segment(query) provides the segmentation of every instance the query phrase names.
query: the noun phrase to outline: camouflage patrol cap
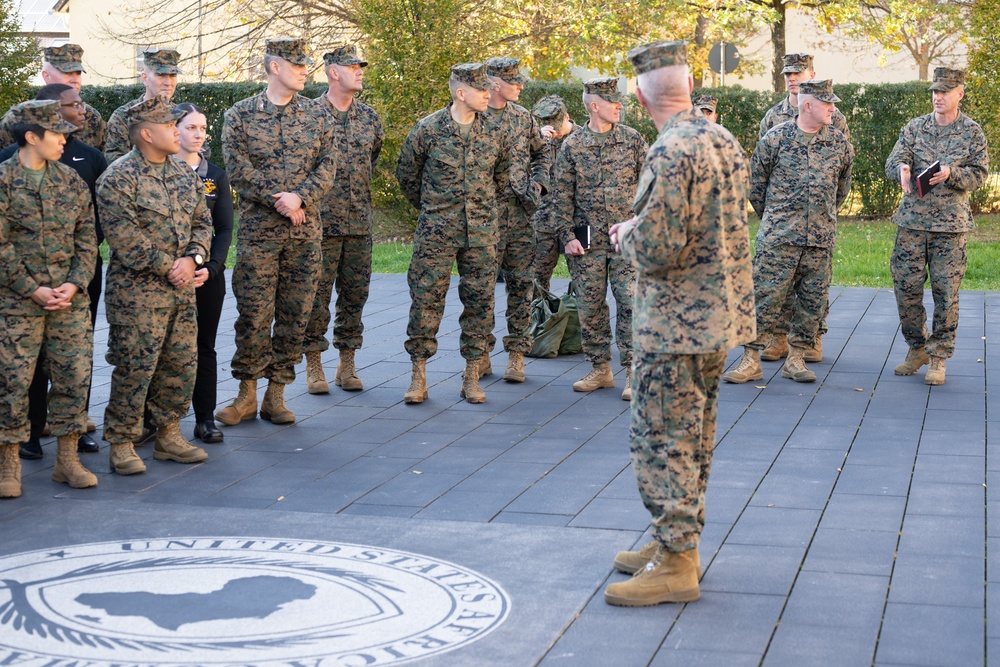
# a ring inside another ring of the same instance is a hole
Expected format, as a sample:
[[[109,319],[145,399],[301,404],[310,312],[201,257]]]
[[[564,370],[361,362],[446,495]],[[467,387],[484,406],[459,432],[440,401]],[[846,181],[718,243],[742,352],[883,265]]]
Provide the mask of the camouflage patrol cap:
[[[50,131],[62,134],[68,134],[77,130],[76,126],[64,120],[59,112],[59,102],[55,100],[29,100],[14,106],[10,110],[14,126],[22,124],[31,125],[36,125]]]
[[[280,37],[276,38],[267,39],[265,43],[265,54],[279,57],[293,64],[300,65],[312,64],[314,62],[308,55],[306,51],[306,41],[300,38]]]
[[[489,79],[487,75],[487,66],[483,63],[466,63],[457,65],[451,67],[451,77],[464,84],[478,90],[492,90],[496,88],[496,84]]]
[[[964,86],[965,82],[965,72],[961,70],[944,67],[937,67],[934,71],[933,82],[929,88],[932,91],[936,91],[947,92],[959,86]]]
[[[783,56],[783,66],[782,73],[792,73],[813,70],[813,55],[802,53],[796,53],[794,54],[787,54]]]
[[[358,57],[356,44],[346,44],[336,48],[332,51],[324,54],[323,58],[326,66],[334,64],[344,66],[360,65],[362,67],[366,67],[368,62]]]
[[[160,49],[147,51],[143,53],[144,66],[154,72],[160,74],[180,74],[181,70],[177,67],[181,55],[176,50],[170,49]]]
[[[832,80],[829,79],[825,80],[812,80],[799,83],[798,95],[809,95],[826,102],[836,103],[842,100],[834,93]]]
[[[520,60],[512,57],[494,57],[486,60],[487,72],[489,76],[500,78],[509,84],[516,85],[522,85],[528,81],[528,77],[519,71]]]
[[[585,94],[596,95],[609,102],[624,104],[627,96],[619,91],[617,77],[605,77],[603,78],[596,78],[583,82]]]
[[[51,46],[43,49],[43,60],[49,63],[56,69],[64,73],[81,72],[86,72],[82,65],[82,57],[83,51],[82,47],[76,44],[67,44],[59,46]]]
[[[687,64],[687,41],[666,41],[662,40],[638,46],[628,51],[627,55],[637,75],[665,67]]]
[[[161,124],[177,121],[187,113],[183,110],[173,105],[163,93],[149,100],[145,100],[132,106],[124,112],[126,123],[130,129],[139,123],[146,122]]]
[[[718,99],[707,95],[699,95],[693,99],[693,106],[698,109],[705,110],[715,113],[717,108]]]
[[[537,101],[532,110],[532,114],[540,120],[545,121],[561,121],[568,112],[564,100],[558,95],[546,95]]]

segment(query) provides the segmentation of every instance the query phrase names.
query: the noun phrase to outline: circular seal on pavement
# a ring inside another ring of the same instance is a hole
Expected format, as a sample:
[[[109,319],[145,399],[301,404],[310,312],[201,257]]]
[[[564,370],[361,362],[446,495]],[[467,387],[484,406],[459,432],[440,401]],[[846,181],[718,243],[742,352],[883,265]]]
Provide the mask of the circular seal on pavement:
[[[486,636],[504,622],[511,608],[508,596],[496,583],[468,568],[423,555],[363,545],[248,537],[178,538],[83,544],[0,557],[0,664],[25,667],[122,666],[238,665],[258,667],[346,667],[398,664],[458,649]]]

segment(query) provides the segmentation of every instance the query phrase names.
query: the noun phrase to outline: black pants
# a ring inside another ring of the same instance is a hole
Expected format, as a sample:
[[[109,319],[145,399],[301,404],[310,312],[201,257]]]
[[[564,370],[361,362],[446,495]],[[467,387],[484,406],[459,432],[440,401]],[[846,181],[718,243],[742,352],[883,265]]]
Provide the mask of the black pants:
[[[192,401],[197,423],[212,419],[217,403],[217,357],[215,348],[217,333],[226,292],[225,273],[220,271],[215,277],[211,278],[196,290],[198,334],[197,342],[198,350],[198,361],[196,378]]]
[[[48,378],[44,372],[44,348],[39,356],[31,384],[29,388],[29,405],[28,414],[30,425],[30,438],[35,439],[40,438],[47,419],[47,404]],[[92,329],[96,322],[98,307],[102,291],[103,281],[102,269],[103,263],[100,255],[98,253],[94,276],[87,288],[90,299],[90,306]],[[88,387],[86,406],[89,412],[90,392]]]

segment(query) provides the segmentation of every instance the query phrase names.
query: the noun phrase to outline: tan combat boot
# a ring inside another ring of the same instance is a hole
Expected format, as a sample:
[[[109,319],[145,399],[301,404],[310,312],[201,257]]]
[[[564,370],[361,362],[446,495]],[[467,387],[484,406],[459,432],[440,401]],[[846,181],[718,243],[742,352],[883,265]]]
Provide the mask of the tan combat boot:
[[[463,373],[463,382],[460,394],[462,398],[466,399],[468,403],[476,404],[486,402],[486,397],[484,392],[479,385],[479,371],[482,367],[482,362],[478,359],[468,359],[466,369]]]
[[[207,453],[202,449],[193,445],[181,434],[178,421],[174,421],[158,428],[154,450],[154,458],[161,461],[170,460],[185,464],[202,462],[208,458]]]
[[[124,476],[142,473],[146,472],[146,467],[143,461],[139,458],[134,449],[133,443],[110,444],[110,464],[113,471]]]
[[[658,547],[656,540],[652,540],[637,551],[624,551],[617,553],[614,562],[614,566],[617,571],[627,574],[633,574],[637,571],[643,568],[653,559]],[[693,550],[696,569],[699,581],[702,576],[699,551]]]
[[[605,589],[604,595],[606,603],[617,606],[649,606],[669,602],[689,602],[699,600],[700,594],[696,561],[697,549],[681,552],[671,552],[659,548],[646,566],[636,571],[632,578],[626,581],[612,584]]]
[[[335,385],[347,391],[360,391],[364,388],[362,382],[356,373],[355,362],[355,349],[341,349],[339,355],[339,361],[335,378]]]
[[[625,387],[620,398],[624,401],[631,401],[632,395],[631,381],[632,379],[632,368],[630,364],[626,369]]]
[[[238,395],[230,405],[216,412],[215,419],[227,426],[236,426],[242,421],[255,419],[257,415],[257,380],[240,380]]]
[[[417,404],[421,403],[428,398],[428,391],[426,383],[426,359],[416,360],[412,361],[411,382],[410,386],[404,395],[404,403],[411,404]]]
[[[480,378],[492,375],[493,372],[491,363],[491,359],[490,355],[484,353],[480,360],[479,373],[479,378]]]
[[[762,368],[759,361],[760,357],[759,351],[748,347],[744,347],[743,354],[737,366],[723,375],[722,379],[727,382],[732,383],[745,383],[749,381],[753,381],[762,380],[763,376]]]
[[[92,433],[96,431],[96,425],[94,421],[88,417],[86,424],[86,433]]]
[[[817,334],[815,338],[815,343],[813,347],[806,350],[804,354],[804,361],[811,363],[818,363],[822,361],[823,355],[822,334]]]
[[[53,481],[67,484],[72,488],[85,488],[97,486],[98,481],[96,476],[88,470],[80,463],[77,452],[79,434],[58,436],[57,443],[57,457],[52,476]]]
[[[593,363],[593,368],[586,376],[576,382],[572,386],[574,391],[581,392],[590,392],[602,388],[614,388],[614,377],[608,362]]]
[[[305,353],[306,363],[306,369],[307,391],[310,394],[329,394],[329,386],[326,379],[321,359],[321,351],[315,351],[309,351]]]
[[[509,359],[506,371],[503,377],[504,381],[520,383],[525,381],[524,366],[524,353],[516,351],[511,351],[509,355]]]
[[[295,414],[285,406],[283,393],[285,385],[273,381],[269,381],[260,408],[260,418],[270,421],[275,424],[292,424],[295,420]]]
[[[924,383],[933,386],[941,385],[945,383],[945,376],[946,370],[944,357],[934,356],[930,356],[930,364],[928,370],[925,375]]]
[[[786,357],[789,351],[786,333],[779,333],[773,335],[767,348],[760,352],[760,359],[764,361],[776,361]]]
[[[816,377],[815,373],[807,368],[804,362],[804,355],[807,348],[792,347],[782,369],[782,377],[792,379],[797,382],[806,383],[815,381]]]
[[[18,453],[18,443],[11,444],[0,444],[0,498],[16,498],[21,496],[21,465]]]
[[[894,368],[895,375],[912,375],[923,366],[930,362],[930,358],[923,347],[919,348],[910,348],[907,353],[905,360]]]

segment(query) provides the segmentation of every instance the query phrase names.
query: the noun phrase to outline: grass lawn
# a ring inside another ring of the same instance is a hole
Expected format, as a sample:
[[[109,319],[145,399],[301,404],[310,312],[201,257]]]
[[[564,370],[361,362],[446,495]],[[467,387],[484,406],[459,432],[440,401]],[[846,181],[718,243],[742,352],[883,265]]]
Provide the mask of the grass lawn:
[[[838,239],[835,253],[833,284],[844,286],[862,286],[887,288],[892,286],[888,263],[897,227],[889,220],[868,221],[845,219],[838,224]],[[963,290],[1000,290],[1000,215],[977,216],[977,230],[969,236],[968,250],[969,260]],[[375,244],[372,271],[386,273],[406,273],[411,255],[411,244],[398,238]],[[569,278],[564,257],[560,257],[555,276]],[[750,229],[751,240],[756,234],[758,223],[753,217]]]

